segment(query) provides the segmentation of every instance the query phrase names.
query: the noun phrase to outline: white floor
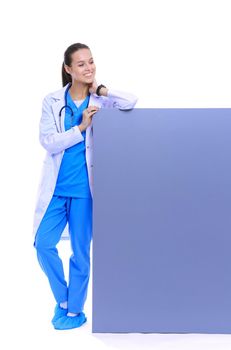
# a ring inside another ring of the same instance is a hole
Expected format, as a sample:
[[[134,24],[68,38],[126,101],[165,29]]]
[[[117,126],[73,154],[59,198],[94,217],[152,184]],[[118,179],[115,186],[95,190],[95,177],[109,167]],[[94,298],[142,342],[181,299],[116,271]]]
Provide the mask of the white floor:
[[[179,334],[135,334],[131,333],[125,334],[112,334],[92,333],[91,307],[92,305],[91,301],[92,293],[91,294],[92,282],[90,278],[88,297],[85,306],[85,310],[88,320],[82,327],[74,330],[60,331],[54,330],[50,321],[53,315],[53,311],[55,302],[51,293],[46,279],[39,267],[33,247],[25,240],[23,249],[19,250],[16,244],[23,245],[22,240],[15,240],[15,247],[11,247],[11,254],[7,254],[8,261],[4,260],[7,267],[7,273],[1,277],[5,282],[1,287],[5,295],[2,301],[1,316],[1,334],[0,341],[5,345],[0,345],[1,349],[43,349],[101,349],[148,349],[165,350],[169,349],[184,350],[195,350],[199,349],[208,350],[231,350],[231,335]],[[59,245],[60,253],[64,260],[65,272],[67,272],[67,263],[70,251],[68,241],[62,241]],[[22,254],[18,253],[21,250]]]

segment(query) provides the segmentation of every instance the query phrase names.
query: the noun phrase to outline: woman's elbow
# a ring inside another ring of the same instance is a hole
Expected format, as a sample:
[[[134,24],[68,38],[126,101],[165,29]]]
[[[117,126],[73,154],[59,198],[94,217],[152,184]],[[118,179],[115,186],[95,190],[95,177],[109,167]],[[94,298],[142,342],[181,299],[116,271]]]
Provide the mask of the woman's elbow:
[[[131,103],[132,107],[131,105],[131,108],[134,108],[138,100],[138,97],[134,95],[133,99]]]
[[[132,96],[127,103],[128,104],[125,104],[121,107],[118,109],[125,110],[129,110],[134,108],[138,100],[138,97],[134,95],[132,95]]]

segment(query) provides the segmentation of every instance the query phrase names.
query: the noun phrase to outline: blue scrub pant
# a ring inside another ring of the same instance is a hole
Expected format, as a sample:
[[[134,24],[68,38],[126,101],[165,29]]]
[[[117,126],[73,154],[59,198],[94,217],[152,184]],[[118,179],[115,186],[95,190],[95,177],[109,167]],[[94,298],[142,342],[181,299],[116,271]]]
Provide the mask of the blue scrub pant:
[[[92,237],[92,198],[76,198],[59,196],[53,195],[43,218],[40,224],[36,234],[34,245],[37,251],[37,256],[41,267],[48,278],[52,291],[57,303],[68,301],[68,311],[74,313],[82,312],[86,298],[90,272],[90,245]],[[69,265],[69,286],[65,280],[62,261],[59,256],[56,246],[68,221],[69,227],[69,231],[71,246],[73,254],[70,258]]]

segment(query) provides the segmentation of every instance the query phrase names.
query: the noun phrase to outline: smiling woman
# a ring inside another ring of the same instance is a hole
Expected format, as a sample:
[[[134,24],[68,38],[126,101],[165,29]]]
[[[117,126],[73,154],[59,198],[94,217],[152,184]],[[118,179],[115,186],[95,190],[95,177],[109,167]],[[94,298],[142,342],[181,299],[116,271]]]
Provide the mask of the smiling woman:
[[[95,80],[96,68],[91,52],[87,45],[83,44],[78,44],[79,50],[76,51],[76,46],[70,46],[66,51],[64,56],[64,60],[62,68],[63,86],[65,86],[68,82],[71,83],[73,78],[74,79],[73,83],[70,89],[70,93],[72,98],[77,100],[85,98],[88,92],[92,93],[96,92],[97,84]],[[108,89],[105,88],[99,93],[104,96],[107,96]],[[78,88],[76,87],[78,83]]]
[[[83,311],[87,293],[90,270],[90,246],[92,238],[92,211],[93,189],[93,161],[92,157],[93,147],[92,117],[101,108],[133,109],[138,99],[135,95],[107,88],[103,85],[98,85],[95,79],[96,67],[89,47],[85,44],[77,43],[68,47],[64,54],[64,61],[62,67],[62,76],[63,88],[46,96],[43,101],[39,135],[40,142],[47,152],[38,193],[34,217],[34,247],[36,248],[39,264],[48,278],[52,292],[56,301],[55,313],[52,322],[55,329],[67,329],[79,327],[86,322],[86,317]],[[69,272],[69,285],[65,280],[62,262],[58,254],[56,246],[65,231],[70,238],[73,253],[70,259]]]

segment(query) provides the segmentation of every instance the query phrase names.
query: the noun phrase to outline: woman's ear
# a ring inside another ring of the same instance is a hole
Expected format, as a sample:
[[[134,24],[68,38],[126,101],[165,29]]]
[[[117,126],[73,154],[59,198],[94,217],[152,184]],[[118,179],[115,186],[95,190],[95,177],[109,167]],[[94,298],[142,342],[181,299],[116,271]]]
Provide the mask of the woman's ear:
[[[71,72],[70,67],[64,64],[64,68],[66,72],[67,73],[71,75]]]

